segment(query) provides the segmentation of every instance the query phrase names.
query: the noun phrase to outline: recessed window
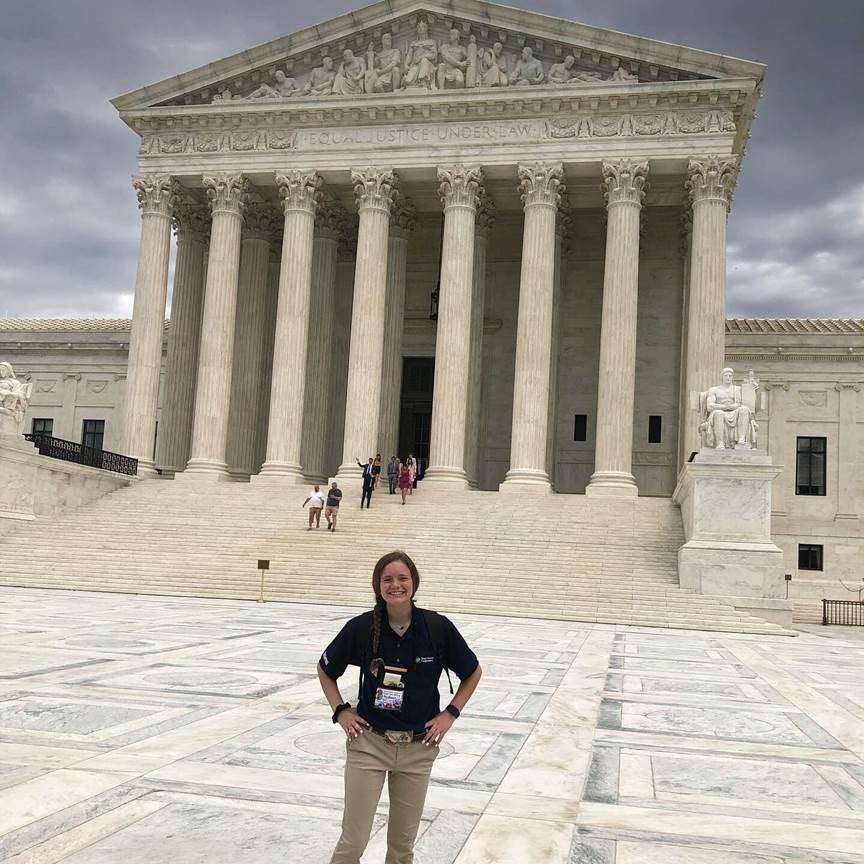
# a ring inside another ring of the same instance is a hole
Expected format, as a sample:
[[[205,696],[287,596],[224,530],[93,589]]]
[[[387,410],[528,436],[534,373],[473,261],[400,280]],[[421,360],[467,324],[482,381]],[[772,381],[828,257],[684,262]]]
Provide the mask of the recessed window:
[[[823,571],[823,545],[815,544],[799,544],[798,549],[798,570]]]
[[[662,443],[662,419],[661,415],[650,415],[648,419],[648,443]]]
[[[32,434],[36,435],[53,436],[53,418],[33,418],[32,423]]]
[[[105,422],[104,420],[92,420],[86,419],[83,422],[82,435],[82,446],[99,450],[103,450],[103,445]]]
[[[805,495],[824,496],[826,492],[826,437],[797,437],[796,469],[796,495]]]
[[[574,441],[579,442],[583,442],[587,441],[587,414],[574,414]]]

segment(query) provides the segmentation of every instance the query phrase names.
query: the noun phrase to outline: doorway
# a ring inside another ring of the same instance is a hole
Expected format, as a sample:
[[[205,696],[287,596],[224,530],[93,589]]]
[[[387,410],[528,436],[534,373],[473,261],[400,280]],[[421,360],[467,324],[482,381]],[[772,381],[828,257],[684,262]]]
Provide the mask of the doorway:
[[[405,357],[403,361],[402,387],[400,401],[399,446],[399,457],[405,459],[410,451],[418,461],[421,475],[429,465],[429,455],[434,377],[434,357]]]

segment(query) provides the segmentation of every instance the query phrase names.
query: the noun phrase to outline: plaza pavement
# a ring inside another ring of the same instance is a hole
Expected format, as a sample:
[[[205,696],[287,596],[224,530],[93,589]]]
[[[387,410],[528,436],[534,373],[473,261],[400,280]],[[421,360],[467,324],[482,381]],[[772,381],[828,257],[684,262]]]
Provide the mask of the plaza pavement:
[[[421,864],[864,864],[864,643],[860,631],[808,628],[797,639],[466,615],[453,617],[482,660],[485,676],[468,709],[445,740],[433,776],[415,859]],[[313,671],[319,652],[354,609],[5,588],[0,596],[0,860],[17,864],[237,864],[326,864],[340,829],[344,738],[331,721]],[[386,797],[364,863],[384,862]],[[342,691],[353,700],[357,686],[346,682]]]

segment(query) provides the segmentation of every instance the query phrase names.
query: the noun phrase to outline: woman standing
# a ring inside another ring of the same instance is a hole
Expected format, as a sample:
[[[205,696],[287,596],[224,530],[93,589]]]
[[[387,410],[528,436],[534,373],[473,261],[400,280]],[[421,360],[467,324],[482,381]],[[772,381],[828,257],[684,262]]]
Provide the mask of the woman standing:
[[[372,585],[376,600],[374,610],[350,619],[323,653],[317,668],[319,681],[333,712],[333,723],[338,723],[346,734],[345,801],[341,836],[329,864],[358,864],[371,834],[375,813],[386,776],[390,800],[387,861],[396,864],[410,864],[432,767],[439,750],[439,745],[473,693],[481,676],[480,663],[452,622],[434,612],[417,608],[413,601],[420,581],[416,566],[407,554],[396,550],[383,556],[373,568]],[[349,664],[360,666],[360,694],[356,708],[343,701],[337,682]],[[440,711],[438,681],[444,668],[454,671],[461,682],[449,705]]]
[[[402,502],[403,506],[406,502],[406,495],[409,494],[412,482],[410,469],[407,463],[401,463],[399,470],[399,478],[398,482],[401,494]]]

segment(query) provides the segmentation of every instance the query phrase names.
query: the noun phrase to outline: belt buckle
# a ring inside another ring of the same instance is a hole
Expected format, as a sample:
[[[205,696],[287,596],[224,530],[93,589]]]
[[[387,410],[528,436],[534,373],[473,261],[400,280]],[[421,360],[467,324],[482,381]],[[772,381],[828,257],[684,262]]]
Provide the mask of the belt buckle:
[[[413,742],[413,733],[411,732],[391,730],[385,730],[385,739],[392,744],[405,744]]]

